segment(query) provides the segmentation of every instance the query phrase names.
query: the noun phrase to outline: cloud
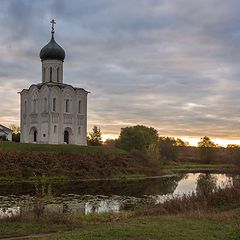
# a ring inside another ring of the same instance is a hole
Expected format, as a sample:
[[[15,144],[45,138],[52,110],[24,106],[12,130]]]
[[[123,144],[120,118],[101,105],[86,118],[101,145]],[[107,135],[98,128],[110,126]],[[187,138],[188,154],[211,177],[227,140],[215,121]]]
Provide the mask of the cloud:
[[[89,129],[94,125],[99,125],[105,133],[118,134],[121,127],[137,124],[145,124],[157,128],[161,135],[184,136],[197,136],[208,135],[221,138],[237,138],[240,133],[239,123],[240,107],[238,103],[238,95],[240,88],[240,72],[239,68],[240,56],[240,32],[239,28],[240,16],[238,12],[240,2],[236,0],[223,1],[215,0],[194,1],[190,0],[143,0],[121,1],[99,0],[86,1],[44,0],[40,2],[27,0],[10,1],[2,0],[0,14],[0,55],[0,102],[0,122],[8,125],[9,121],[18,122],[19,96],[15,93],[33,83],[41,82],[41,63],[38,55],[41,47],[49,41],[50,35],[50,20],[56,17],[56,38],[59,44],[65,49],[67,56],[64,65],[64,82],[89,90]],[[4,85],[5,81],[12,85]],[[10,96],[7,91],[12,91]]]

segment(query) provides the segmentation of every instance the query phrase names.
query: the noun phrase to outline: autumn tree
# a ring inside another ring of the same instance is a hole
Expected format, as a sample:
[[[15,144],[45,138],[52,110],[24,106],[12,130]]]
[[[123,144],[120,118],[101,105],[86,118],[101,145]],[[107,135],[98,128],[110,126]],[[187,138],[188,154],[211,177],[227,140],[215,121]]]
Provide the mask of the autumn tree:
[[[172,137],[167,137],[161,136],[159,139],[159,150],[161,157],[165,160],[176,160],[178,154],[177,145],[176,139]]]
[[[16,124],[12,124],[8,127],[12,130],[12,141],[15,142],[20,142],[20,127],[15,125]]]
[[[183,139],[177,138],[176,139],[176,146],[184,147],[188,147],[189,146],[189,142],[185,141],[181,140]]]
[[[92,130],[93,131],[89,133],[88,140],[88,144],[92,146],[98,146],[102,145],[102,136],[101,129],[96,126],[94,126]]]
[[[11,129],[13,133],[19,133],[20,131],[20,127],[14,124],[10,124],[9,127],[9,129]]]
[[[205,137],[202,137],[198,143],[198,147],[213,148],[218,146],[212,141],[211,140],[208,136],[203,136]]]
[[[213,160],[214,156],[214,148],[218,147],[218,145],[213,142],[208,136],[203,136],[198,143],[198,145],[200,156],[201,161],[205,163],[209,163]]]
[[[117,142],[117,139],[113,139],[109,138],[105,140],[104,144],[111,147],[115,147]]]
[[[230,156],[231,160],[232,161],[236,163],[240,163],[240,145],[234,144],[228,144],[227,146],[228,152]]]
[[[228,144],[227,147],[228,149],[235,148],[240,148],[240,145],[236,144]]]
[[[159,150],[161,157],[165,160],[176,160],[178,155],[179,149],[179,147],[184,147],[189,146],[189,143],[184,141],[183,140],[179,138],[167,137],[161,136],[159,139]]]

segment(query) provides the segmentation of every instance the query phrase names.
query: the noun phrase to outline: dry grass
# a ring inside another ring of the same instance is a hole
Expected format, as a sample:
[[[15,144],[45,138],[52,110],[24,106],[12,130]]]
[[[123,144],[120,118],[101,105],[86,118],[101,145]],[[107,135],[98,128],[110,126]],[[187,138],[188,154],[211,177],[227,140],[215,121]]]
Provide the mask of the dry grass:
[[[3,177],[27,178],[35,176],[67,176],[70,178],[108,178],[117,174],[118,173],[138,173],[148,175],[154,175],[159,174],[159,168],[153,163],[149,162],[147,158],[142,154],[138,152],[134,152],[127,154],[101,153],[63,153],[29,152],[0,151],[0,176]]]
[[[209,192],[199,193],[193,193],[189,195],[184,195],[181,197],[175,197],[164,202],[165,203],[160,203],[156,205],[146,206],[136,211],[136,215],[145,216],[147,215],[150,216],[174,214],[192,214],[196,216],[199,216],[210,212],[214,212],[214,210],[228,210],[228,208],[232,208],[240,207],[240,186],[238,183],[237,185],[223,189],[218,188],[213,191]]]

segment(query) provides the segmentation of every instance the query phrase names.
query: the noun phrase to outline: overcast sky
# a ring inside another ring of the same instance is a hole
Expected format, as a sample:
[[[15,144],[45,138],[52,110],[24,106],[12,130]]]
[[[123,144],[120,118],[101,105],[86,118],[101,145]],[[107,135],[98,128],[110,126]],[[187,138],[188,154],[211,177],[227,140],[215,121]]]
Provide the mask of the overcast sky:
[[[154,127],[159,130],[160,135],[198,137],[205,135],[215,138],[236,139],[240,138],[240,0],[234,0],[90,0],[43,0],[39,1],[27,0],[0,0],[0,123],[7,125],[11,123],[19,124],[19,97],[18,92],[34,83],[41,83],[41,63],[39,57],[39,51],[50,39],[50,23],[51,18],[56,18],[56,41],[65,49],[66,57],[64,64],[64,82],[90,91],[88,105],[88,122],[89,132],[93,125],[99,125],[105,134],[118,134],[121,128],[129,125],[142,124]]]

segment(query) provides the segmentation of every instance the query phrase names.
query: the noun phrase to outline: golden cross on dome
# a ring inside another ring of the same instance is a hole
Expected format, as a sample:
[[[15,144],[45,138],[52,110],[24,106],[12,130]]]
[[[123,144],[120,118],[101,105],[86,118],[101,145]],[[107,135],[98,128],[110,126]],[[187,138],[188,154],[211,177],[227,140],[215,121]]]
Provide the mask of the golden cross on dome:
[[[53,18],[50,23],[52,24],[52,29],[51,33],[54,34],[55,30],[54,29],[54,24],[56,24],[55,20]]]

